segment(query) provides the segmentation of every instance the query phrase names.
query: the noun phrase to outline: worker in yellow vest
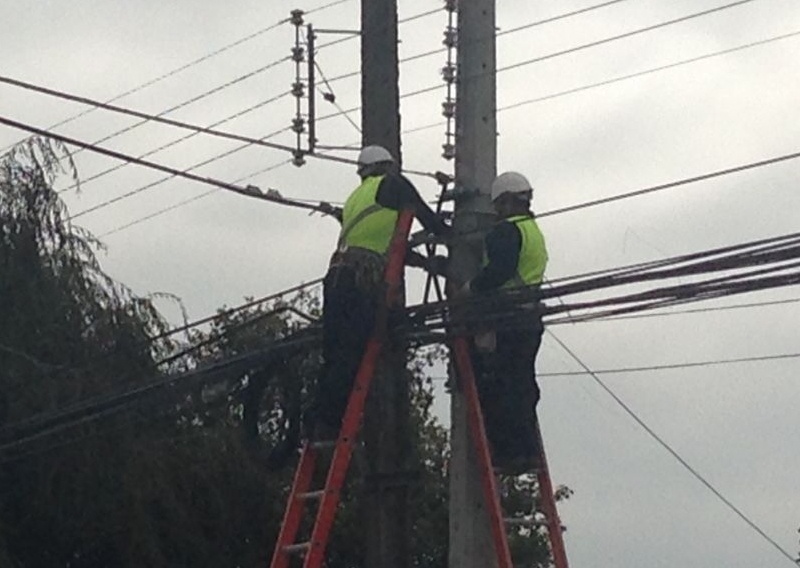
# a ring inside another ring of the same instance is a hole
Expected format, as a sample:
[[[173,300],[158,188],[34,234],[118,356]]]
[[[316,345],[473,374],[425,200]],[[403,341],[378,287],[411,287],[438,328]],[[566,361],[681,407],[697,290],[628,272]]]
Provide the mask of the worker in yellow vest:
[[[411,182],[397,172],[396,161],[384,147],[372,145],[363,148],[359,154],[357,170],[362,182],[347,199],[341,214],[342,225],[337,245],[324,280],[323,305],[323,367],[310,417],[313,424],[310,434],[316,439],[331,439],[336,437],[366,343],[372,333],[381,292],[386,258],[400,210],[410,208],[427,231],[441,235],[449,229],[424,202]]]
[[[473,359],[487,434],[492,447],[494,466],[509,473],[521,473],[534,469],[539,454],[538,439],[535,433],[535,407],[539,399],[539,390],[535,377],[535,361],[543,333],[540,308],[537,299],[523,321],[506,322],[498,321],[496,329],[476,336]],[[485,263],[479,274],[463,286],[462,294],[486,294],[496,291],[496,307],[504,312],[520,314],[519,307],[504,303],[503,290],[530,287],[534,297],[543,279],[548,257],[544,239],[531,210],[533,188],[525,176],[516,172],[506,172],[496,177],[491,188],[492,203],[500,220],[485,237]]]

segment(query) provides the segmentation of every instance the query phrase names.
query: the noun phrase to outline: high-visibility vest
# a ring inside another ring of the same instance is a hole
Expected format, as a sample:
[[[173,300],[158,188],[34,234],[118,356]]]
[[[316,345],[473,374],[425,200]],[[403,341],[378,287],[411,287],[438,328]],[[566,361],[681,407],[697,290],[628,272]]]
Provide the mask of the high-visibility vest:
[[[541,283],[543,279],[544,273],[548,259],[544,238],[534,218],[528,215],[519,215],[504,220],[515,225],[521,234],[521,244],[515,276],[503,284],[502,288],[512,288]]]
[[[342,227],[339,238],[338,245],[340,251],[354,246],[381,254],[387,253],[399,215],[398,211],[381,206],[376,200],[378,189],[385,175],[365,177],[360,186],[349,196],[344,206],[342,214]]]

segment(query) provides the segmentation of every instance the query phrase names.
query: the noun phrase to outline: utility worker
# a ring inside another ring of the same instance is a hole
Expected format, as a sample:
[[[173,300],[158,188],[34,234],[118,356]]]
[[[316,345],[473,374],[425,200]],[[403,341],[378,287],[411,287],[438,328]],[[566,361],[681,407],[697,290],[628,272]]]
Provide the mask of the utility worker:
[[[488,436],[493,452],[495,466],[508,473],[522,473],[535,468],[539,450],[535,427],[536,421],[535,408],[540,395],[535,376],[535,359],[542,340],[543,328],[537,290],[543,279],[548,257],[543,236],[531,211],[532,186],[524,176],[516,172],[506,172],[496,177],[491,188],[491,200],[500,220],[485,237],[485,260],[482,271],[462,288],[462,294],[485,294],[495,291],[496,309],[509,313],[519,313],[520,307],[512,305],[502,291],[529,286],[535,298],[531,312],[525,315],[524,323],[505,326],[499,318],[496,331],[476,335],[472,361],[476,367],[476,379]]]
[[[410,181],[398,173],[395,160],[384,147],[372,145],[362,148],[357,161],[357,171],[362,183],[354,190],[345,203],[340,220],[342,224],[337,249],[332,256],[323,285],[323,365],[312,410],[312,437],[319,440],[334,439],[338,434],[357,370],[367,341],[372,334],[381,295],[386,257],[400,210],[410,208],[426,230],[441,235],[449,229],[424,202]]]

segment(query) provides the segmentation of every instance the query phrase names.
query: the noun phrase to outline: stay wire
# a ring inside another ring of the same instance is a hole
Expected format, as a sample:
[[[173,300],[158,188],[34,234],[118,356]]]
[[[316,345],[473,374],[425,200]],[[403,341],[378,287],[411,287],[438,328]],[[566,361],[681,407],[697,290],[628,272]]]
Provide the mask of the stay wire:
[[[551,331],[546,331],[561,347],[567,353],[581,366],[585,374],[589,374],[592,378],[644,431],[675,459],[696,479],[729,509],[783,556],[789,560],[793,566],[796,566],[795,559],[773,539],[768,535],[692,466],[670,445],[649,426],[590,368],[584,363],[582,359]]]

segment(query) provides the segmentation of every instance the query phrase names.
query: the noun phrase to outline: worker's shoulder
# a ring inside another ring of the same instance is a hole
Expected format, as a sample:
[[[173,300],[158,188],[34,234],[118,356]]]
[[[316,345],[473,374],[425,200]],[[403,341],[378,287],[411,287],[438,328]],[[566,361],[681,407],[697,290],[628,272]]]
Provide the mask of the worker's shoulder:
[[[494,224],[487,237],[492,240],[498,241],[517,240],[520,238],[520,230],[516,223],[511,219],[501,219]]]

